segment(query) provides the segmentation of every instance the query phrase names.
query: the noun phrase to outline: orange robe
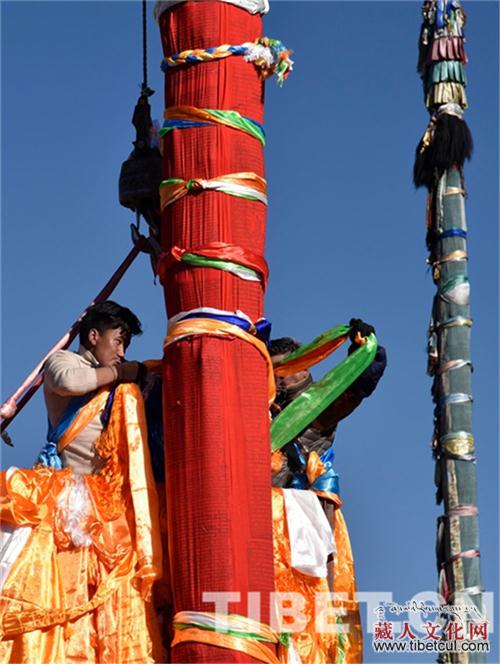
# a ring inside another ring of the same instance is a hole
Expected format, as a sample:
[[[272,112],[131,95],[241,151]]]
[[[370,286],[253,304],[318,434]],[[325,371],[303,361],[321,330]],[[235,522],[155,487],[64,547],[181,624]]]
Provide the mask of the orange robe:
[[[28,540],[10,568],[0,596],[0,662],[39,662],[63,664],[67,662],[99,662],[105,664],[125,662],[149,663],[163,660],[160,636],[151,599],[153,582],[161,575],[161,549],[157,499],[151,468],[142,395],[136,384],[121,384],[116,389],[109,423],[96,443],[96,452],[107,461],[102,471],[94,475],[76,475],[71,468],[56,470],[40,466],[30,469],[14,469],[0,473],[0,520],[11,526],[27,526],[31,528]],[[65,435],[66,445],[89,417],[92,410],[100,407],[109,392],[103,389],[83,408]],[[83,495],[83,501],[73,500]]]
[[[355,598],[356,585],[352,552],[347,528],[340,509],[336,509],[333,529],[336,551],[334,562],[334,593],[340,593],[340,598],[320,600],[330,592],[327,577],[315,577],[301,573],[291,565],[291,549],[284,498],[282,489],[273,488],[272,494],[273,506],[273,524],[274,560],[276,591],[280,593],[298,593],[305,601],[302,611],[308,621],[298,633],[292,633],[293,642],[303,664],[328,664],[332,663],[357,664],[362,663],[362,635],[358,604]]]

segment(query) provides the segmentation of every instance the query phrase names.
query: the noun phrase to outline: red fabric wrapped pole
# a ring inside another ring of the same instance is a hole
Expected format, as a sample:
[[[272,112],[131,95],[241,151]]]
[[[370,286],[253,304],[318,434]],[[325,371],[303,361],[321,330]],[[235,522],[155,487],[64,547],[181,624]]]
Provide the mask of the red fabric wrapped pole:
[[[228,612],[248,615],[247,592],[261,592],[260,621],[269,624],[269,594],[274,588],[272,532],[269,423],[267,397],[267,369],[265,359],[249,344],[241,340],[203,335],[184,339],[167,348],[164,360],[164,396],[167,502],[170,564],[175,610],[215,611],[213,602],[203,602],[203,592],[239,592],[242,600],[228,604]],[[266,210],[263,204],[211,191],[203,191],[172,203],[162,213],[162,250],[168,253],[172,247],[201,247],[217,241],[240,246],[262,257],[264,251]],[[263,84],[255,67],[238,55],[223,60],[175,67],[166,74],[165,91],[166,107],[185,105],[201,108],[234,110],[261,123],[263,119]],[[170,131],[163,140],[164,178],[213,178],[225,174],[250,171],[264,177],[262,144],[250,135],[222,125]],[[184,50],[252,41],[263,34],[261,18],[225,2],[185,2],[165,11],[159,19],[165,57]],[[192,267],[169,271],[163,287],[169,316],[203,306],[246,313],[254,321],[263,315],[263,289],[260,283],[243,280],[229,273],[211,268]],[[199,643],[181,643],[172,649],[172,662],[254,662],[248,655]]]

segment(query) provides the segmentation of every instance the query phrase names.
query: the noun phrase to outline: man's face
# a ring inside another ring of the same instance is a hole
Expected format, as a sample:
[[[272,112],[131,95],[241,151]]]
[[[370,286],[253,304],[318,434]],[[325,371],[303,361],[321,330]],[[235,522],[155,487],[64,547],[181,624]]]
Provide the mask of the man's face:
[[[276,376],[276,383],[278,392],[292,388],[293,388],[302,383],[308,378],[310,372],[307,369],[287,376]],[[287,352],[282,354],[274,355],[271,358],[273,365],[287,357],[291,353]]]
[[[106,366],[112,366],[120,364],[124,358],[126,349],[130,341],[128,335],[120,328],[110,329],[100,332],[96,329],[89,330],[89,340],[90,350],[101,365]]]

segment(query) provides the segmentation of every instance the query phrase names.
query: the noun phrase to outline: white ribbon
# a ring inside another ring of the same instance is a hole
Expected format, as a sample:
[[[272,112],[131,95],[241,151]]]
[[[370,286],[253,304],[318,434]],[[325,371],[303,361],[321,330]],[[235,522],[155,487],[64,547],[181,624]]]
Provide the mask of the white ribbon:
[[[317,495],[311,491],[292,489],[283,489],[283,493],[285,505],[291,552],[291,566],[306,575],[325,578],[327,574],[327,563],[328,555],[336,552],[332,529],[321,506]]]
[[[450,303],[462,306],[468,306],[470,299],[470,286],[469,282],[459,284],[453,288],[441,294],[442,299]]]
[[[13,526],[6,523],[2,523],[0,533],[0,590],[2,589],[8,577],[11,568],[26,544],[33,529],[29,526],[19,527]],[[12,466],[5,472],[8,480],[18,469]]]
[[[252,325],[250,317],[240,310],[232,311],[220,310],[216,308],[208,307],[201,307],[186,311],[181,312],[169,318],[168,325],[169,329],[175,324],[190,314],[200,314],[207,313],[215,315],[228,316],[236,316],[243,319]]]

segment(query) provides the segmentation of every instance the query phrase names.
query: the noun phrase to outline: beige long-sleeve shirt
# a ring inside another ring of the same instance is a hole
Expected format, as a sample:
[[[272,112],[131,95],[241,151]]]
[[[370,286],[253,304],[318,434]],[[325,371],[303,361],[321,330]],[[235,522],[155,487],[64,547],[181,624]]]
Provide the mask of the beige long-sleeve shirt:
[[[86,394],[95,390],[97,386],[97,380],[96,369],[100,366],[97,360],[91,352],[80,346],[77,353],[62,350],[52,354],[45,364],[44,371],[44,395],[49,419],[52,426],[57,423],[72,397]],[[61,454],[63,465],[73,468],[77,473],[84,474],[96,473],[103,467],[104,461],[97,453],[95,449],[95,443],[103,429],[100,412],[79,435],[65,448]]]

